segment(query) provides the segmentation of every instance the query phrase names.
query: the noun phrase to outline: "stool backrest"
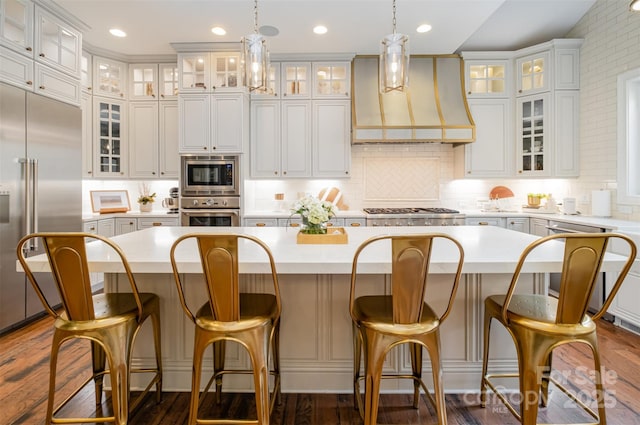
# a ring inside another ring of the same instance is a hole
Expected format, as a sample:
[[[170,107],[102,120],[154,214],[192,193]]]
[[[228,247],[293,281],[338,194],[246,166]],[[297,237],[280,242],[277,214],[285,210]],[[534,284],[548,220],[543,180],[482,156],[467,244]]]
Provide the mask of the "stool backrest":
[[[580,323],[587,312],[590,300],[596,287],[598,276],[609,244],[612,239],[621,239],[629,245],[629,254],[617,279],[606,299],[603,306],[591,317],[595,320],[605,314],[615,295],[631,267],[637,254],[637,248],[632,240],[624,235],[613,233],[560,233],[541,238],[530,244],[522,253],[516,268],[503,308],[503,318],[506,322],[506,313],[510,302],[515,290],[519,276],[528,256],[537,248],[559,241],[564,242],[563,261],[556,314],[556,324],[566,324],[571,325]]]
[[[458,249],[458,261],[448,307],[439,319],[444,320],[450,311],[460,278],[464,257],[463,247],[453,238],[445,234],[435,233],[429,234],[399,235],[386,235],[370,238],[361,244],[354,255],[352,272],[350,304],[352,309],[355,298],[355,284],[357,273],[357,266],[360,255],[369,245],[384,240],[391,240],[391,285],[393,320],[395,324],[406,324],[418,322],[421,316],[427,289],[430,262],[434,241],[438,239],[445,239],[451,241]]]
[[[17,247],[17,256],[28,278],[46,310],[52,317],[58,317],[59,313],[52,308],[25,257],[24,246],[29,246],[35,238],[41,241],[48,260],[52,276],[61,300],[62,306],[68,320],[78,321],[95,320],[95,314],[92,296],[92,289],[87,256],[87,241],[98,240],[114,251],[121,261],[137,303],[140,315],[142,308],[136,284],[128,263],[121,249],[110,240],[98,235],[79,232],[41,232],[28,235],[20,240]]]
[[[281,308],[278,281],[273,256],[267,245],[257,238],[249,235],[233,234],[194,234],[183,235],[175,241],[171,249],[170,256],[176,282],[181,302],[186,314],[195,322],[195,315],[186,303],[183,286],[175,254],[177,247],[182,244],[185,240],[192,239],[196,240],[201,263],[206,283],[208,299],[215,320],[226,322],[236,321],[240,319],[239,261],[238,257],[239,240],[247,240],[262,248],[269,260],[274,288],[279,312]]]

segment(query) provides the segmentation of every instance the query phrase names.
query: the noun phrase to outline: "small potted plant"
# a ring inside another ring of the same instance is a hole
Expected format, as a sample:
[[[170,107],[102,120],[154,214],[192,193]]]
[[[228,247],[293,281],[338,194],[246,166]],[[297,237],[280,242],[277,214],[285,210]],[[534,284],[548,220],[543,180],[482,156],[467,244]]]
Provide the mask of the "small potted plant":
[[[307,196],[297,201],[291,209],[292,216],[298,214],[301,216],[303,224],[301,232],[305,234],[326,234],[327,230],[326,229],[327,222],[335,215],[335,207],[330,203],[326,201],[322,201],[312,196]]]
[[[152,211],[152,205],[155,200],[156,192],[150,193],[150,187],[145,183],[143,183],[140,188],[140,195],[137,200],[139,204],[141,212],[148,212]]]

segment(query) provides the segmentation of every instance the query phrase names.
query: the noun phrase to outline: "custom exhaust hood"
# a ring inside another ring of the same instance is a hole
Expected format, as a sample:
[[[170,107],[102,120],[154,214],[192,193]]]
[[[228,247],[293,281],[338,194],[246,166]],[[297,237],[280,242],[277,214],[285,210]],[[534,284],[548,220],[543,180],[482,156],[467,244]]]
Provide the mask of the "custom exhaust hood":
[[[356,56],[353,61],[352,78],[352,144],[377,143],[412,143],[435,142],[459,144],[473,142],[475,138],[475,125],[466,100],[464,85],[464,63],[459,55],[416,55],[410,57],[409,72],[409,91],[380,94],[378,87],[378,56]]]

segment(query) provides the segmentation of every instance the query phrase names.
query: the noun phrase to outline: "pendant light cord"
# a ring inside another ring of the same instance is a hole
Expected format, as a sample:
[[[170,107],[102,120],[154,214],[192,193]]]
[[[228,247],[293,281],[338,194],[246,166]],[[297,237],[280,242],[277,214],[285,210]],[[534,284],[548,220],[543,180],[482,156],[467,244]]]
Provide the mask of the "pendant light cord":
[[[255,34],[258,34],[258,0],[255,0],[254,3],[254,30]]]
[[[392,21],[393,25],[393,34],[396,34],[396,0],[393,0],[393,5],[392,9],[393,13],[393,17]]]

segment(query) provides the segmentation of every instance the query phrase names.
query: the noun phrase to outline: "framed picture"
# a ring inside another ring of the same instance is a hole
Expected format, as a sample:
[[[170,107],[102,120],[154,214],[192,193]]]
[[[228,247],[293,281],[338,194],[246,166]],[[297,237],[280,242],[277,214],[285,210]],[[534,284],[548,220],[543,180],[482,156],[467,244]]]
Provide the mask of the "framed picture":
[[[130,204],[128,192],[127,190],[97,190],[95,191],[90,191],[91,203],[93,212],[107,213],[110,212],[124,212],[130,210]]]

